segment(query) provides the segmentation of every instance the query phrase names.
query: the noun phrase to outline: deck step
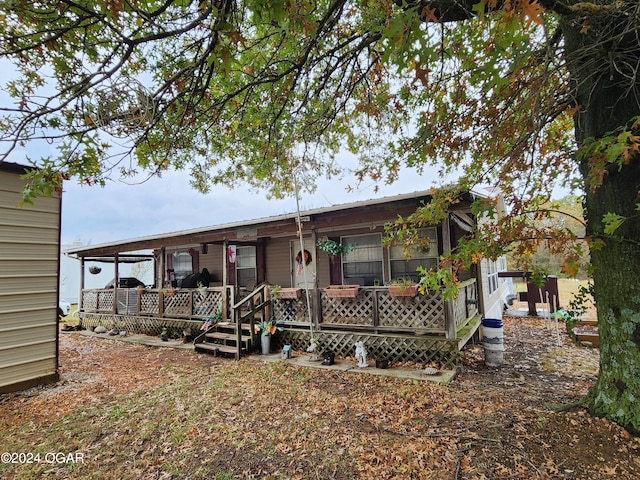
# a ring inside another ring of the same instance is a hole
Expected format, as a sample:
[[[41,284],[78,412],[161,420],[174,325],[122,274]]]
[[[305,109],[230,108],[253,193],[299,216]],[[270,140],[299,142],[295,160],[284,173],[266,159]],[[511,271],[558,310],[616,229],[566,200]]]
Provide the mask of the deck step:
[[[206,343],[199,343],[194,347],[198,350],[205,350],[214,353],[218,353],[237,354],[237,347],[222,344]]]
[[[579,319],[576,325],[587,326],[592,326],[596,327],[598,326],[598,322],[596,318],[595,320],[589,319]]]
[[[236,341],[238,336],[234,333],[228,333],[217,331],[219,332],[212,332],[205,334],[205,338],[212,339],[225,340]],[[242,335],[240,340],[244,343],[251,341],[251,337],[247,335]]]

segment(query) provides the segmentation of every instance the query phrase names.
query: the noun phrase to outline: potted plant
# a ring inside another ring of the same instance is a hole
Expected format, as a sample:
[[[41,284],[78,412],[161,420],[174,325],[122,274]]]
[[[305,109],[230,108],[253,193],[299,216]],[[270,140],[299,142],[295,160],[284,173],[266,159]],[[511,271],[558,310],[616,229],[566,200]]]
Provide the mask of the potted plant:
[[[168,297],[173,296],[175,295],[176,291],[176,289],[172,287],[165,287],[160,290],[163,295]]]
[[[204,297],[207,293],[207,287],[202,284],[202,282],[198,282],[197,285],[197,290],[200,295]]]
[[[328,298],[353,298],[357,297],[359,289],[359,284],[353,284],[351,285],[330,285],[325,289],[325,293]]]
[[[416,297],[418,290],[418,285],[408,278],[402,279],[396,279],[391,282],[388,287],[389,289],[389,294],[393,297]]]
[[[282,331],[284,327],[278,326],[283,322],[280,320],[276,320],[272,318],[267,321],[261,321],[255,324],[255,334],[261,333],[261,344],[262,354],[265,355],[270,352],[270,347],[271,335],[275,334],[277,330],[278,331]]]
[[[275,299],[279,298],[279,294],[282,288],[281,286],[276,284],[277,285],[272,285],[269,290],[270,297],[272,301],[277,300]]]
[[[99,274],[101,271],[101,267],[93,265],[95,266],[89,266],[89,272],[92,274]]]
[[[279,299],[296,299],[300,298],[302,289],[300,288],[286,288],[279,285],[274,285],[270,287],[270,297],[272,301]]]

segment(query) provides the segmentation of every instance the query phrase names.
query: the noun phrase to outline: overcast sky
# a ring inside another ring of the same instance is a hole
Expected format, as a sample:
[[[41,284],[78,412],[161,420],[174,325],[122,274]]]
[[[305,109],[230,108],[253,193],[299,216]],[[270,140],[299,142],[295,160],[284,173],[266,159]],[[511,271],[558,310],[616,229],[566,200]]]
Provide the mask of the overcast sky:
[[[118,240],[265,217],[273,215],[295,212],[296,206],[294,197],[281,200],[267,200],[265,193],[253,193],[244,187],[233,190],[224,187],[214,187],[211,193],[204,195],[189,187],[189,175],[185,172],[168,172],[161,178],[153,178],[145,183],[129,185],[116,181],[110,182],[105,188],[82,186],[72,181],[65,182],[63,197],[62,218],[62,244],[81,242],[85,245],[93,245]],[[300,196],[300,209],[311,209],[428,189],[433,185],[433,175],[418,176],[415,172],[406,171],[399,181],[389,186],[380,185],[379,191],[375,192],[374,184],[370,183],[350,192],[347,186],[356,184],[353,177],[323,181],[314,195],[302,192]]]
[[[295,199],[267,200],[265,193],[251,193],[245,187],[232,190],[225,187],[214,187],[210,194],[202,195],[189,186],[189,172],[165,172],[162,178],[154,178],[144,183],[128,185],[116,180],[111,182],[104,188],[93,186],[81,186],[73,179],[65,182],[63,194],[61,244],[65,245],[79,242],[85,245],[94,245],[107,242],[232,222],[248,220],[279,214],[295,212],[296,206]],[[402,172],[399,181],[390,186],[380,185],[377,193],[373,183],[362,184],[356,190],[348,191],[348,186],[356,187],[355,178],[347,174],[344,178],[321,181],[318,190],[312,195],[302,192],[300,196],[300,209],[317,208],[428,189],[438,180],[431,170],[419,177],[412,169]],[[27,156],[34,160],[48,156],[57,157],[56,147],[45,142],[31,142],[24,147],[18,147],[12,152],[8,161],[27,165]],[[0,60],[0,88],[13,74],[14,68],[8,61]],[[352,156],[346,154],[337,159],[337,163],[346,168],[356,166]],[[0,105],[11,106],[16,102],[0,89]]]

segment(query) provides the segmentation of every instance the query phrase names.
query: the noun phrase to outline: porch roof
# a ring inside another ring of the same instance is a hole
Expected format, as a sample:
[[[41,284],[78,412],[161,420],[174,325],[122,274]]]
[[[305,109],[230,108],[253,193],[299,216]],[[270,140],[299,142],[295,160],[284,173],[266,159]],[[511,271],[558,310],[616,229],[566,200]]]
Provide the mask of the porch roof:
[[[232,236],[228,238],[227,234],[240,231],[244,228],[267,226],[286,229],[287,226],[296,226],[298,212],[235,222],[147,236],[70,249],[66,250],[65,254],[79,257],[100,256],[110,256],[117,252],[131,252],[157,248],[161,246],[168,247],[187,244],[214,243],[220,243],[225,240],[242,242],[242,236]],[[304,217],[315,217],[327,214],[359,208],[381,206],[398,202],[413,200],[419,202],[428,201],[433,193],[432,189],[404,194],[307,210],[301,211],[300,215],[304,224]],[[476,193],[469,193],[470,197],[483,196]]]

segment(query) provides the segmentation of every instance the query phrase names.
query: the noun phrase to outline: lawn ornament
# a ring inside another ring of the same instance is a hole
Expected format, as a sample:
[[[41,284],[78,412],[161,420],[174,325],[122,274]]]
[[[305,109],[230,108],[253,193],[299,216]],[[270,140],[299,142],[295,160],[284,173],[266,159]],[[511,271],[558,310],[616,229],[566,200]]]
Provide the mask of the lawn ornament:
[[[330,351],[325,351],[327,352],[323,352],[323,359],[322,364],[325,365],[333,365],[335,362],[335,356],[334,352]]]
[[[366,360],[367,352],[362,341],[357,341],[355,344],[356,348],[355,353],[356,360],[358,361],[358,367],[363,368],[368,367]]]
[[[310,345],[306,350],[307,353],[311,353],[311,361],[318,361],[317,345],[314,339],[310,340]]]

